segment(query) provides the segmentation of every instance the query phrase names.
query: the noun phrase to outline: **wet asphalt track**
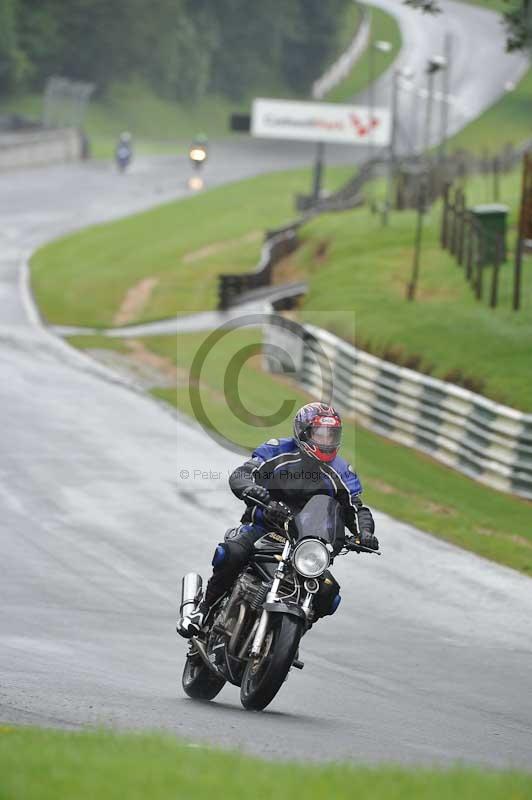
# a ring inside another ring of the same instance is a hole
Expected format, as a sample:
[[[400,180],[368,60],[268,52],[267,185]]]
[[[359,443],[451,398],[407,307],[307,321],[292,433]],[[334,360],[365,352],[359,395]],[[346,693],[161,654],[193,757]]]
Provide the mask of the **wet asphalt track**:
[[[0,481],[0,719],[9,722],[74,727],[93,725],[165,730],[187,738],[238,747],[262,756],[444,764],[458,760],[495,766],[532,766],[531,580],[470,555],[382,515],[376,515],[384,557],[353,556],[340,560],[334,569],[343,587],[343,603],[336,617],[320,623],[302,643],[303,673],[295,672],[267,713],[250,715],[239,707],[237,690],[228,686],[215,704],[196,704],[183,697],[179,683],[185,647],[173,634],[178,575],[187,568],[205,571],[214,544],[239,513],[239,504],[227,491],[226,476],[239,459],[208,440],[204,434],[30,323],[20,296],[19,271],[24,254],[58,233],[183,194],[187,165],[176,158],[139,161],[130,175],[120,178],[107,166],[66,166],[0,176],[0,407],[2,418]],[[220,145],[229,156],[212,168],[211,184],[306,159],[304,150],[245,142],[242,146]]]

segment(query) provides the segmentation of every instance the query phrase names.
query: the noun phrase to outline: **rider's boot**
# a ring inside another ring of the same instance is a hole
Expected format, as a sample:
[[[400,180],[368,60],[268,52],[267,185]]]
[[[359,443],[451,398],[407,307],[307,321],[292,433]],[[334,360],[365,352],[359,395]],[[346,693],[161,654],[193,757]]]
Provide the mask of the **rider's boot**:
[[[203,627],[210,611],[210,605],[203,600],[202,600],[191,613],[178,620],[176,627],[176,630],[178,634],[187,639],[198,635]]]

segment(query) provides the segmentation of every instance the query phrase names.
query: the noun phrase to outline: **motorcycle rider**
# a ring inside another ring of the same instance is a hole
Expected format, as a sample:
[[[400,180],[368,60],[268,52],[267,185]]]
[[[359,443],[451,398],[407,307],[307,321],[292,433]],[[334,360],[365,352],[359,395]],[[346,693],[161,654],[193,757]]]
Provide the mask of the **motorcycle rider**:
[[[255,542],[271,530],[271,525],[282,527],[290,514],[299,512],[313,495],[328,495],[334,497],[342,506],[345,525],[349,529],[352,542],[377,551],[379,544],[374,534],[375,526],[371,512],[361,501],[362,486],[356,473],[338,454],[341,441],[342,425],[340,414],[331,406],[317,401],[301,407],[295,416],[293,438],[272,439],[256,448],[250,459],[232,473],[229,480],[231,491],[247,505],[239,526],[226,532],[223,543],[218,544],[212,561],[213,571],[203,599],[192,613],[177,622],[177,632],[186,638],[197,634],[201,629],[211,609],[230,588],[238,575],[253,554]],[[339,585],[328,570],[321,581],[314,603],[316,618],[334,613],[340,602]]]
[[[115,150],[115,157],[116,163],[120,171],[123,171],[129,164],[133,155],[133,146],[132,137],[131,132],[125,131],[120,134]]]

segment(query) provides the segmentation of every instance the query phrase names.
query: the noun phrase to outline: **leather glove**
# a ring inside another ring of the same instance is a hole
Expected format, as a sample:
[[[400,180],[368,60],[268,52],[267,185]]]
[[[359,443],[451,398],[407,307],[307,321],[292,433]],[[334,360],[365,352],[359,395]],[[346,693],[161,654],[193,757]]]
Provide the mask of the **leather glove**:
[[[362,531],[357,538],[359,539],[359,543],[363,546],[373,550],[379,550],[379,543],[377,537],[372,533],[368,531]]]
[[[292,512],[286,504],[278,501],[270,501],[267,508],[264,510],[264,514],[266,521],[281,528],[284,527],[286,520],[290,517]]]
[[[244,489],[241,496],[245,502],[251,501],[252,505],[254,500],[266,505],[270,502],[270,495],[267,489],[257,484],[254,484]]]

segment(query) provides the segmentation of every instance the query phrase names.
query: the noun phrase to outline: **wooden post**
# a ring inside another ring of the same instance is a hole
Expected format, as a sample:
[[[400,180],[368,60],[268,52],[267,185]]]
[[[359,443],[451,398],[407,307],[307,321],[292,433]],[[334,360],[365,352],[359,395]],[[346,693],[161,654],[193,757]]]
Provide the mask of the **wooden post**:
[[[458,223],[457,257],[458,263],[461,267],[463,265],[464,249],[464,240],[465,218],[465,197],[463,192],[460,193],[460,203]]]
[[[466,272],[466,280],[471,281],[473,270],[474,248],[474,236],[472,220],[469,214],[467,216],[467,249]]]
[[[440,237],[441,247],[446,250],[448,246],[448,233],[449,211],[449,202],[450,184],[445,182],[443,196],[443,207],[441,228]]]
[[[480,231],[476,229],[477,246],[476,251],[476,281],[475,292],[477,299],[482,299],[483,281],[483,266],[485,243],[485,238]]]
[[[494,202],[498,202],[500,198],[500,161],[498,156],[495,156],[493,160],[493,194]]]
[[[518,233],[516,244],[514,274],[513,308],[516,312],[520,308],[521,294],[521,277],[522,273],[523,241]]]
[[[524,154],[523,161],[523,169],[521,203],[518,228],[515,258],[514,277],[513,309],[519,311],[521,300],[522,260],[523,258],[524,240],[531,237],[532,231],[532,150]]]
[[[325,146],[323,142],[318,142],[316,145],[316,150],[313,175],[312,188],[312,197],[313,205],[315,206],[319,203],[323,178]]]
[[[490,308],[496,308],[498,300],[498,291],[499,269],[502,261],[503,243],[500,236],[498,236],[495,244],[492,275],[492,281],[490,303]]]
[[[412,272],[411,280],[407,287],[406,299],[410,301],[414,300],[419,276],[420,257],[422,238],[423,216],[424,216],[426,197],[426,184],[424,179],[421,179],[419,184],[417,221],[415,245]]]
[[[461,189],[457,188],[454,193],[452,208],[452,230],[450,246],[450,251],[452,255],[456,255],[457,246],[458,216],[459,200],[461,193]]]

